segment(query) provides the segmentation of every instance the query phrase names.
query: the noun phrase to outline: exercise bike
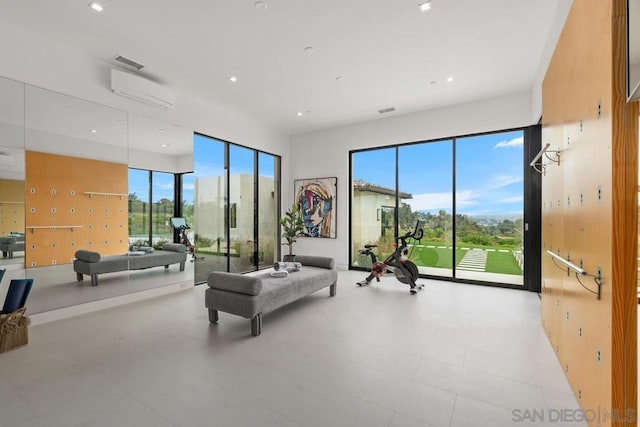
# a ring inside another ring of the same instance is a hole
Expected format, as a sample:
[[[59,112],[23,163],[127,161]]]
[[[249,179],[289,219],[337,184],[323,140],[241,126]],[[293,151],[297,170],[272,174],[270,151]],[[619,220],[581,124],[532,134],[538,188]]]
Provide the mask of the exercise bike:
[[[410,294],[416,294],[418,290],[423,289],[424,285],[416,283],[419,274],[417,266],[413,262],[409,260],[410,253],[407,247],[406,239],[412,239],[418,241],[422,238],[424,233],[423,229],[424,221],[418,221],[414,230],[407,233],[397,238],[394,244],[395,249],[393,253],[386,257],[382,262],[378,261],[377,257],[373,250],[378,245],[368,244],[358,252],[362,255],[370,257],[372,262],[371,271],[369,275],[366,279],[356,283],[360,287],[368,285],[375,278],[378,283],[380,279],[387,271],[393,272],[397,280],[404,284],[410,285]]]
[[[204,257],[196,257],[195,252],[195,247],[190,241],[187,234],[187,230],[192,228],[187,224],[185,219],[181,217],[174,217],[170,219],[172,227],[178,231],[180,236],[180,243],[186,246],[187,251],[192,257],[191,262],[200,259],[204,259]]]

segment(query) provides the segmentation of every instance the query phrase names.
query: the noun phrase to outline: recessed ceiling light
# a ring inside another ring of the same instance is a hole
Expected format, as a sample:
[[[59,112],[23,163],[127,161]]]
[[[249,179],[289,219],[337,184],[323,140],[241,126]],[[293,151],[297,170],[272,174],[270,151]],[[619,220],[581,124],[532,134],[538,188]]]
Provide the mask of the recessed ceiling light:
[[[229,80],[233,83],[236,83],[238,80],[236,76],[231,76]]]
[[[161,147],[164,148],[165,148],[170,146],[170,144],[162,144]]]
[[[265,2],[261,1],[256,1],[254,4],[254,6],[256,9],[263,10],[267,9],[268,5]]]
[[[297,115],[299,117],[300,117],[304,114],[302,112],[298,112]]]
[[[306,55],[310,55],[314,54],[315,50],[313,47],[309,46],[304,48],[304,52]]]
[[[92,133],[97,133],[97,130],[96,129],[92,129],[91,132]]]
[[[423,1],[418,5],[421,11],[423,12],[427,11],[431,9],[431,5],[430,0],[425,0],[427,1]]]
[[[88,5],[90,8],[97,12],[101,12],[104,10],[103,6],[96,2],[90,2]]]
[[[454,78],[452,77],[447,77],[446,82],[447,82],[449,83],[454,81]]]

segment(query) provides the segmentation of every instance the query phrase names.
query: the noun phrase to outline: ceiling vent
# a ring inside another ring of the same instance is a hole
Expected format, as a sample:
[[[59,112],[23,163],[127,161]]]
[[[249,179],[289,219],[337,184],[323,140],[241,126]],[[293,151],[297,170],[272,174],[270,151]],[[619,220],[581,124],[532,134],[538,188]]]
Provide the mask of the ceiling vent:
[[[378,110],[379,115],[380,114],[383,114],[392,112],[396,111],[394,107],[391,107],[387,108]]]
[[[114,60],[119,62],[130,67],[134,68],[139,71],[140,70],[145,66],[143,65],[138,63],[128,58],[119,55],[114,58]]]
[[[136,75],[128,73],[115,69],[111,69],[111,89],[116,94],[150,106],[158,107],[166,109],[175,109],[176,98],[174,93],[167,88],[152,81]]]

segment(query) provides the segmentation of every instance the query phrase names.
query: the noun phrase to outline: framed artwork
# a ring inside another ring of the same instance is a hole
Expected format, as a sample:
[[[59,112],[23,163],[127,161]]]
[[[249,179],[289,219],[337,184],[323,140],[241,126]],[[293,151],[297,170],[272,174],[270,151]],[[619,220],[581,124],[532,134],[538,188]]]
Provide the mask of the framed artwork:
[[[294,181],[294,201],[298,206],[302,212],[306,229],[305,236],[309,237],[328,238],[336,238],[336,215],[337,193],[337,177],[330,177],[326,178],[300,179]]]

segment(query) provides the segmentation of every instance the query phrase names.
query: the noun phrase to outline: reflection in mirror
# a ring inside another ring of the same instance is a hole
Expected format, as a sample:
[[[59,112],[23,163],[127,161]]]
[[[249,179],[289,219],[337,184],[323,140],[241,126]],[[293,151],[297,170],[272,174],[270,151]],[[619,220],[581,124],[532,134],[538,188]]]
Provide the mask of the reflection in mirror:
[[[25,85],[25,113],[26,183],[25,256],[26,276],[34,278],[34,287],[31,293],[29,307],[31,314],[130,293],[127,278],[127,257],[120,272],[113,272],[108,286],[92,286],[92,280],[88,280],[90,271],[78,272],[73,263],[79,249],[100,258],[126,254],[128,248],[127,219],[127,113],[114,109],[32,86]]]
[[[145,257],[165,257],[170,264],[168,268],[152,268],[141,271],[130,271],[129,281],[132,291],[181,283],[193,284],[194,272],[193,257],[187,253],[184,245],[174,243],[179,242],[171,224],[171,217],[185,217],[184,205],[193,205],[193,200],[186,200],[184,194],[180,194],[183,188],[180,184],[183,175],[193,171],[193,132],[158,120],[132,114],[130,118],[129,135],[129,243],[134,252],[141,251],[153,251],[153,254],[135,255],[130,262],[137,262]],[[176,203],[176,197],[182,198]]]
[[[21,262],[8,267],[4,279],[27,277],[34,279],[34,287],[30,295],[28,309],[33,314],[124,295],[141,290],[180,283],[193,284],[193,265],[187,260],[184,272],[178,263],[163,269],[166,259],[159,266],[147,264],[148,257],[141,256],[132,261],[131,246],[135,237],[128,234],[137,211],[130,211],[131,197],[139,183],[130,181],[130,170],[144,170],[150,180],[143,191],[150,199],[143,209],[148,227],[143,233],[150,244],[168,242],[170,250],[173,233],[169,219],[186,206],[193,205],[193,201],[182,198],[181,203],[174,203],[173,187],[185,188],[180,178],[193,170],[192,138],[193,132],[151,119],[135,116],[130,120],[126,112],[21,83],[0,78],[0,203],[0,237],[24,232],[24,251],[8,252],[0,263]],[[113,263],[92,276],[93,269],[105,267],[104,260]],[[24,203],[21,217],[19,201]],[[0,285],[0,298],[4,288]]]
[[[2,253],[0,260],[0,268],[10,270],[3,280],[7,283],[12,278],[18,278],[23,277],[24,253],[24,208],[24,181],[25,177],[24,158],[24,85],[19,82],[4,78],[0,78],[0,249]],[[0,290],[0,297],[4,298],[4,293]],[[7,289],[4,285],[0,289]]]

